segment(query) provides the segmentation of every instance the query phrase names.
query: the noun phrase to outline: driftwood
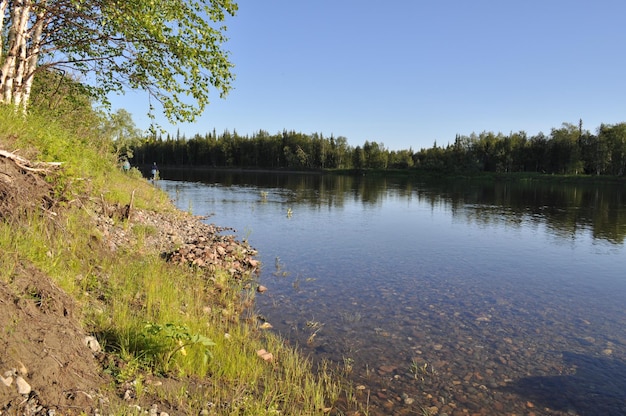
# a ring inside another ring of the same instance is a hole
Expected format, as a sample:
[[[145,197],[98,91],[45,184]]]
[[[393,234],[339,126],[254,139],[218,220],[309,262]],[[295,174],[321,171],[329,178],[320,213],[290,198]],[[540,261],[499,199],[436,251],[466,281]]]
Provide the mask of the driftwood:
[[[49,172],[50,168],[57,168],[61,166],[61,162],[32,162],[14,153],[3,150],[0,149],[0,156],[11,160],[19,167],[24,170],[37,173],[44,173]]]

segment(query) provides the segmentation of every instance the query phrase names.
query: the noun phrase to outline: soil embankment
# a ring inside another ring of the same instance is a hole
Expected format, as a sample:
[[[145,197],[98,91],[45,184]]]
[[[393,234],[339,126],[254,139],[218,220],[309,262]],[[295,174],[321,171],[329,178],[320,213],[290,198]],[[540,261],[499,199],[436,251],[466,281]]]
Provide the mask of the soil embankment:
[[[110,378],[103,370],[105,362],[109,359],[92,335],[86,332],[81,321],[81,305],[55,283],[54,276],[49,276],[6,246],[0,256],[0,265],[3,269],[0,283],[0,415],[52,415],[93,414],[108,407],[111,402],[123,400],[123,394],[111,390]],[[1,152],[0,157],[0,221],[19,227],[22,220],[29,215],[40,215],[58,222],[64,209],[88,209],[93,223],[84,225],[86,232],[97,227],[107,250],[114,251],[138,242],[131,230],[135,225],[148,226],[155,231],[142,239],[146,251],[158,250],[165,260],[209,268],[215,267],[226,268],[234,276],[249,275],[258,267],[254,249],[221,232],[229,230],[204,223],[203,219],[183,212],[159,213],[130,207],[106,206],[103,202],[67,201],[60,205],[49,176],[59,167],[52,165],[37,165],[8,152]],[[178,414],[171,404],[159,403],[159,414]],[[145,400],[137,406],[147,410],[158,405]],[[120,221],[115,216],[123,216],[125,221]]]

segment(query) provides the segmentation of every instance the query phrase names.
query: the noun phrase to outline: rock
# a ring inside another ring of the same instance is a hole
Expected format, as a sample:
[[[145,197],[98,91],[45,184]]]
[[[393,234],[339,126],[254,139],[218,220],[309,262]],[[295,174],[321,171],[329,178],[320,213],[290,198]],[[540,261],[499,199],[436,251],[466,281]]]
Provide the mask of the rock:
[[[267,291],[267,287],[263,286],[264,285],[259,285],[257,288],[257,292],[259,293],[263,293]]]
[[[9,387],[11,386],[13,381],[13,377],[11,376],[4,377],[0,376],[0,382],[6,386]]]
[[[265,322],[258,327],[261,329],[270,329],[274,327],[269,323],[269,322]]]
[[[31,391],[31,387],[21,376],[17,376],[16,379],[16,384],[18,389],[18,393],[24,395],[29,395]]]
[[[28,375],[28,370],[23,363],[19,362],[20,366],[18,370],[19,373],[24,376]]]
[[[379,368],[379,373],[382,374],[386,374],[391,373],[397,369],[397,367],[393,365],[381,365]]]
[[[273,361],[273,354],[269,352],[268,353],[265,349],[261,349],[257,351],[257,355],[261,358],[267,362],[269,362]]]
[[[101,351],[101,347],[97,339],[93,336],[86,336],[83,341],[84,345],[91,349],[92,351],[96,353]]]

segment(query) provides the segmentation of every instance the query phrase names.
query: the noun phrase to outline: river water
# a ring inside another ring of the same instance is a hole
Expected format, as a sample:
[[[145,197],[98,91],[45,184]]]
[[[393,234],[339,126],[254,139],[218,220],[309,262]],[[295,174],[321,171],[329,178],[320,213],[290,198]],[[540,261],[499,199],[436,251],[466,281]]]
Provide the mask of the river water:
[[[159,186],[168,192],[179,208],[200,215],[212,215],[207,221],[236,229],[236,234],[257,249],[263,265],[259,282],[270,289],[257,297],[257,312],[291,343],[315,360],[328,359],[335,363],[354,381],[354,395],[362,402],[362,415],[626,415],[626,187],[614,185],[477,183],[469,181],[440,182],[361,176],[212,172],[197,173],[164,171]]]

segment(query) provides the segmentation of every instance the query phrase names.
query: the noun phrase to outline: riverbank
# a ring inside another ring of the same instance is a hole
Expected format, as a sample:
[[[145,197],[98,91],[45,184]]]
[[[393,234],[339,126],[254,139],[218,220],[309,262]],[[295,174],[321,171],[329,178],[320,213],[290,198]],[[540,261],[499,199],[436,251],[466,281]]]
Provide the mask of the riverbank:
[[[106,146],[85,146],[86,138],[66,131],[49,121],[3,119],[0,113],[0,149],[26,149],[19,153],[5,151],[0,158],[0,352],[0,414],[41,415],[134,415],[147,413],[160,415],[197,414],[210,415],[333,414],[340,401],[344,409],[358,406],[345,397],[351,386],[342,383],[340,375],[326,366],[315,370],[308,359],[267,330],[271,327],[254,313],[255,296],[262,296],[255,277],[260,266],[253,248],[229,235],[230,229],[208,224],[206,219],[176,209],[166,196],[134,169],[127,173],[116,168],[115,156],[107,153]],[[44,159],[63,163],[35,161]]]
[[[626,176],[594,175],[567,175],[549,174],[534,172],[449,172],[421,169],[303,169],[299,170],[287,169],[268,169],[233,167],[185,166],[161,166],[162,171],[174,173],[176,177],[193,176],[192,173],[216,172],[221,173],[226,172],[235,174],[266,173],[293,175],[339,175],[385,177],[398,177],[431,181],[464,181],[487,182],[530,182],[553,183],[568,183],[597,185],[604,184],[615,184],[626,185]],[[149,165],[139,166],[142,171],[148,177]]]

